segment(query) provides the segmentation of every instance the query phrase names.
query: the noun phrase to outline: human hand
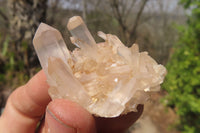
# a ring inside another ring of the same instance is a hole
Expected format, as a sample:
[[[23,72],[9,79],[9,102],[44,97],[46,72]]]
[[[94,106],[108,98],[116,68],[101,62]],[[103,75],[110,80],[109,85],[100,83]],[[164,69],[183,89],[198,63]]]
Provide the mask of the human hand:
[[[48,90],[49,86],[46,82],[46,77],[43,71],[40,71],[26,84],[16,89],[9,97],[4,111],[0,119],[0,133],[34,133],[39,126],[39,130],[36,132],[43,133],[96,133],[94,132],[103,133],[119,133],[125,130],[140,117],[143,111],[143,105],[138,105],[138,112],[133,112],[126,115],[115,118],[102,118],[93,116],[86,110],[76,103],[70,101],[65,99],[57,99],[52,101],[48,94]],[[44,122],[40,119],[45,115]],[[41,121],[40,126],[37,125]]]

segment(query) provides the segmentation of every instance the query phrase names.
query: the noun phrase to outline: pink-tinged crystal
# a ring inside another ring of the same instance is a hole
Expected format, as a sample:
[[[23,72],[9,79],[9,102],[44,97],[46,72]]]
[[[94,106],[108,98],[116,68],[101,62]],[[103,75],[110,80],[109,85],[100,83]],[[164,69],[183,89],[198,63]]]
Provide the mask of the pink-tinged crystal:
[[[125,114],[132,111],[137,111],[136,109],[138,104],[144,104],[149,97],[149,92],[159,91],[160,85],[163,81],[166,74],[166,70],[164,66],[158,64],[149,56],[147,52],[139,52],[139,48],[137,44],[133,44],[131,48],[126,47],[115,35],[105,34],[102,32],[98,32],[98,35],[106,41],[98,45],[97,45],[83,21],[78,15],[69,20],[69,22],[67,26],[72,35],[71,40],[78,47],[73,52],[69,52],[65,44],[59,31],[45,24],[40,24],[33,41],[34,45],[41,64],[47,76],[49,85],[50,85],[49,93],[52,98],[67,98],[80,104],[91,113],[97,116],[106,117],[116,117],[122,114]]]

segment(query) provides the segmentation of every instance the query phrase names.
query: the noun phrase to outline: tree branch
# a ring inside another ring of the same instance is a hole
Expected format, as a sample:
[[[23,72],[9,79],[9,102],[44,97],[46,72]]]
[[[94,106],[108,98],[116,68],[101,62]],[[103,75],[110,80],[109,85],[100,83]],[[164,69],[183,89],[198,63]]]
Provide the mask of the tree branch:
[[[117,0],[112,0],[113,2],[112,1],[111,6],[116,17],[119,23],[122,28],[122,29],[124,32],[128,29],[127,28],[123,21],[122,16],[119,10],[119,4]]]
[[[127,18],[130,13],[136,2],[135,0],[132,0],[132,2],[126,12],[125,14],[124,12],[124,17]]]
[[[8,18],[0,9],[0,16],[7,22],[8,22]]]
[[[143,2],[140,8],[140,10],[139,10],[138,14],[137,13],[136,19],[134,24],[130,32],[130,38],[132,38],[135,39],[136,36],[135,35],[136,34],[136,31],[140,18],[141,17],[142,13],[143,12],[144,8],[148,0],[143,0]],[[134,37],[135,36],[135,37]]]

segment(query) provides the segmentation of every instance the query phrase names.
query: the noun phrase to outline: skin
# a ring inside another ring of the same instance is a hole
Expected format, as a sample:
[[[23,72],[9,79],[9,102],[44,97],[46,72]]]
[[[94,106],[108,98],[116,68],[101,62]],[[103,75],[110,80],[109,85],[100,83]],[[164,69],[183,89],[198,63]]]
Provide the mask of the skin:
[[[26,84],[16,89],[9,97],[4,111],[0,119],[0,133],[32,133],[36,132],[36,128],[39,127],[37,131],[39,133],[96,133],[94,132],[101,133],[121,133],[123,132],[140,117],[143,111],[143,105],[138,105],[138,112],[134,112],[115,118],[104,118],[96,117],[92,115],[86,110],[76,103],[70,101],[65,99],[57,99],[52,101],[48,94],[48,90],[49,86],[46,82],[46,77],[43,71],[40,71]],[[40,126],[37,125],[40,121]],[[45,118],[42,121],[41,118]]]

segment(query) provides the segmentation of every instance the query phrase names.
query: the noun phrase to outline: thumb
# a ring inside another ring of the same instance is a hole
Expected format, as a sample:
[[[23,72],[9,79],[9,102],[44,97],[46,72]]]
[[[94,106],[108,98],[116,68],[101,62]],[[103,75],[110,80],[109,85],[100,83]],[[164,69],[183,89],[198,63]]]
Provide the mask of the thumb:
[[[49,104],[46,111],[45,125],[45,129],[46,133],[78,133],[76,132],[83,133],[92,133],[96,132],[95,126],[95,122],[93,117],[89,112],[84,109],[79,105],[76,103],[72,102],[68,100],[60,99],[56,99],[49,103]]]

